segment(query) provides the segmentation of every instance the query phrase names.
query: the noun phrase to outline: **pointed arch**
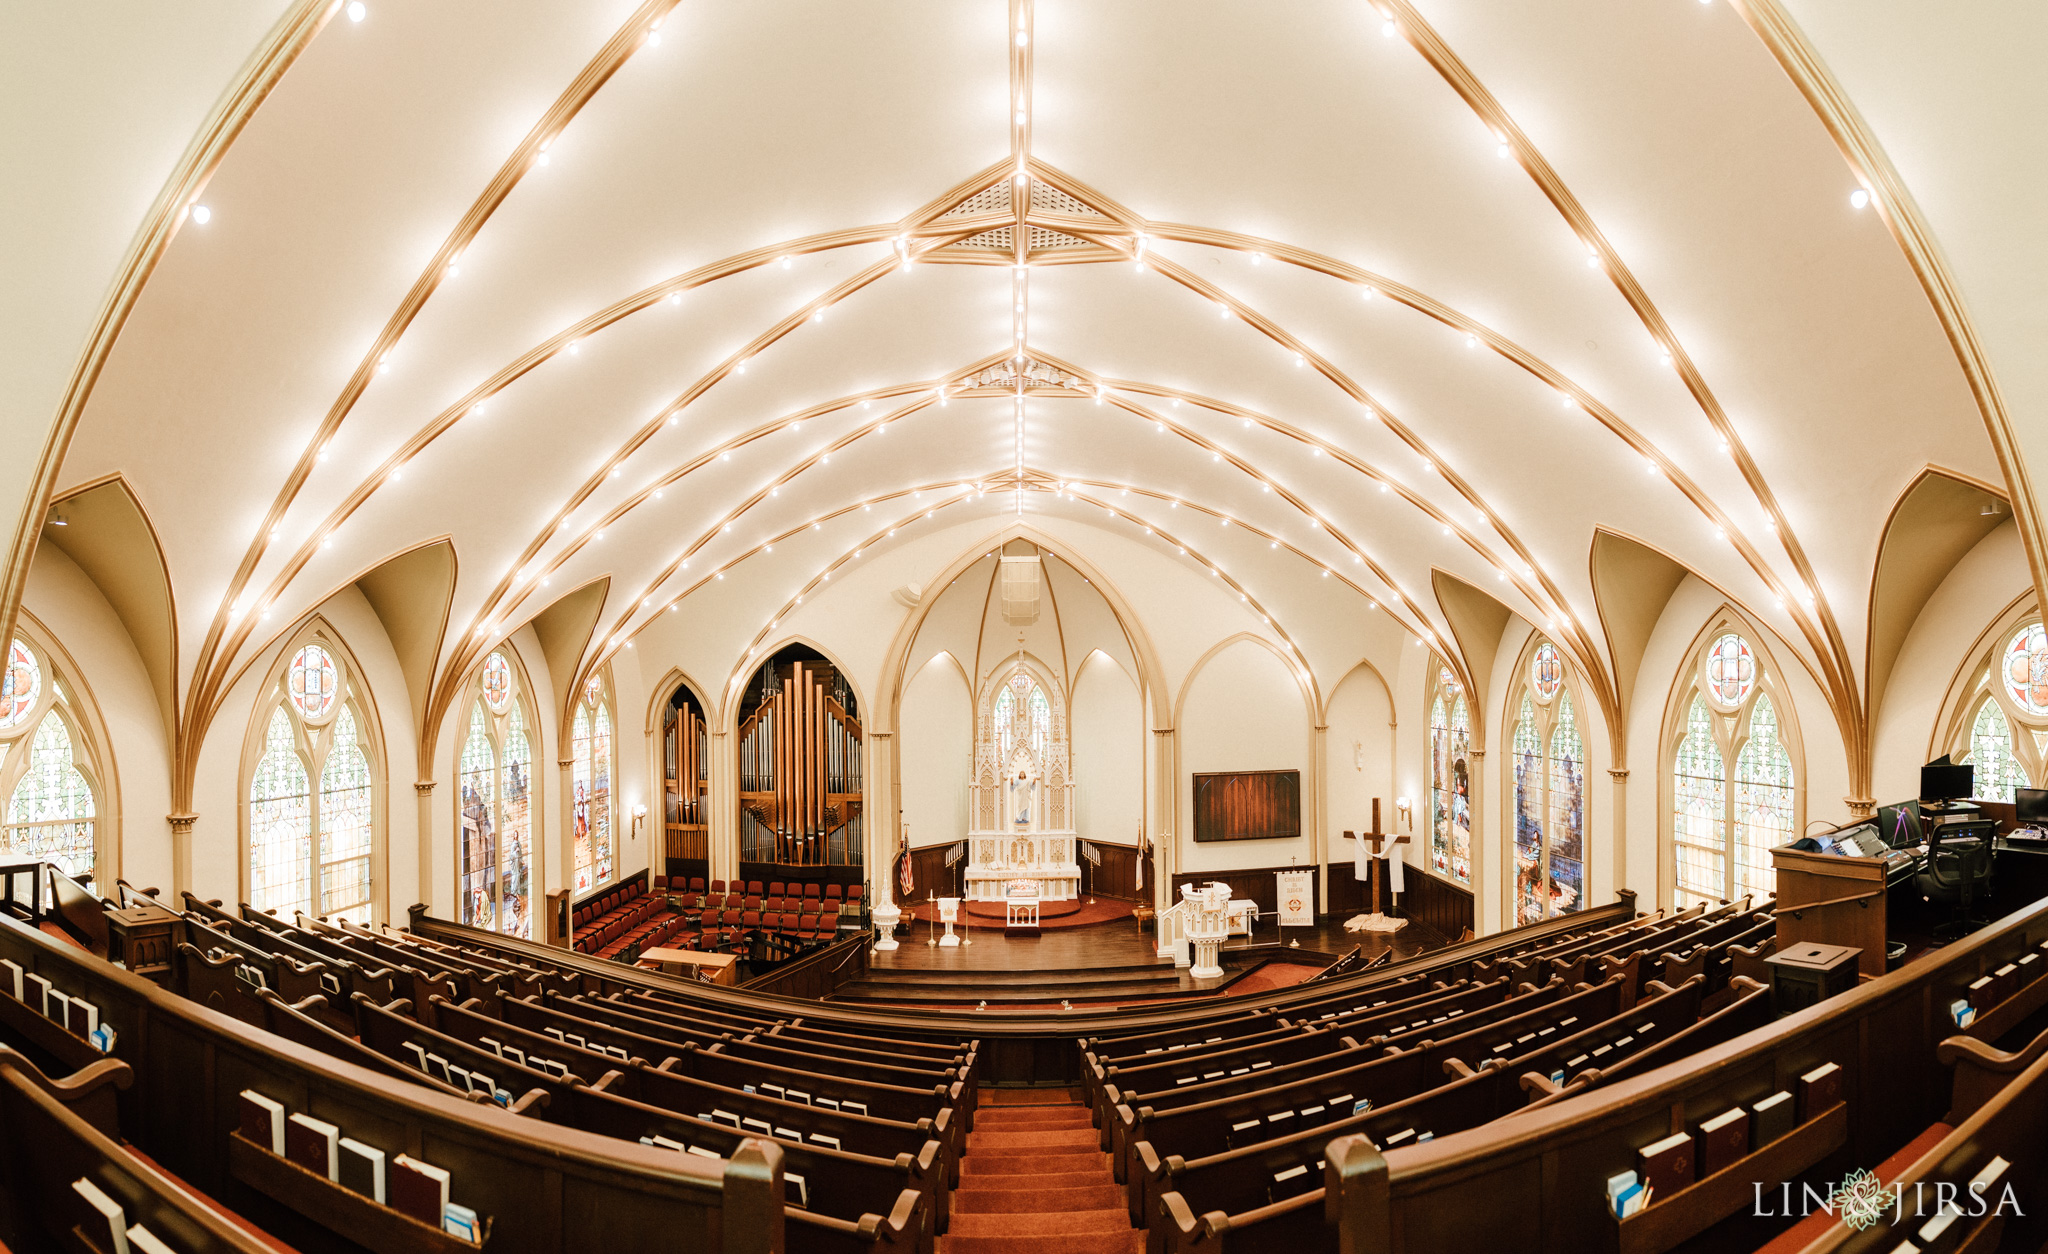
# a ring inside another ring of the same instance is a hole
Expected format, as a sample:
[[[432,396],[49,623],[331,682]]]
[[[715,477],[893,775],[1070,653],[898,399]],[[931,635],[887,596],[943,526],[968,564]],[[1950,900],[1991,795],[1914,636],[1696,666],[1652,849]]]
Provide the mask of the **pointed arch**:
[[[42,622],[24,608],[17,619],[15,635],[5,638],[0,689],[7,687],[16,660],[26,659],[30,692],[15,691],[12,700],[0,704],[0,797],[0,855],[51,858],[73,875],[108,884],[121,875],[120,791],[105,720],[78,664]]]

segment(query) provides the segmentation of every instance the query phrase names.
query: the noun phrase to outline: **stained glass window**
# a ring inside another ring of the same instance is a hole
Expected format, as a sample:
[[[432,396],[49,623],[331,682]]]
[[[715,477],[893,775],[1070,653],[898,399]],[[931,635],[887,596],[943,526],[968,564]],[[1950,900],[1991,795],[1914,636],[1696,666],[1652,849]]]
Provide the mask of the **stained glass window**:
[[[42,674],[36,659],[25,643],[18,639],[11,641],[6,657],[4,669],[0,669],[0,729],[10,728],[24,721],[34,708],[41,694]]]
[[[1050,705],[1043,688],[1034,683],[1027,706],[1030,723],[1030,743],[1033,754],[1042,761],[1045,748],[1050,738]]]
[[[497,856],[496,843],[496,757],[486,725],[486,713],[481,701],[472,711],[469,731],[462,747],[459,768],[461,797],[458,861],[461,922],[488,930],[496,927]]]
[[[1737,893],[1764,897],[1773,893],[1776,879],[1768,850],[1794,839],[1794,795],[1792,762],[1779,734],[1774,708],[1768,695],[1759,694],[1750,712],[1749,735],[1737,758],[1735,820],[1736,824]]]
[[[334,661],[326,650],[316,645],[307,645],[296,654],[287,670],[287,689],[291,701],[307,719],[316,722],[323,720],[331,710],[338,694],[338,675]]]
[[[1450,731],[1447,712],[1442,697],[1433,702],[1430,714],[1430,804],[1429,819],[1431,862],[1435,870],[1444,875],[1450,875],[1449,815],[1449,765]]]
[[[1015,741],[1013,721],[1017,706],[1010,687],[1006,685],[999,692],[992,704],[991,718],[999,759],[1006,764]]]
[[[1723,900],[1726,881],[1726,797],[1724,760],[1715,738],[1713,718],[1703,698],[1695,695],[1687,713],[1684,735],[1678,746],[1674,770],[1674,842],[1676,857],[1677,902],[1680,908]]]
[[[2040,622],[2022,628],[2012,637],[2003,654],[2002,673],[2008,696],[2027,714],[2048,716],[2048,636]]]
[[[1738,634],[1727,633],[1715,640],[1709,649],[1706,661],[1706,680],[1709,694],[1721,707],[1737,707],[1746,699],[1754,685],[1756,677],[1754,658],[1749,646]]]
[[[310,884],[312,855],[309,773],[297,746],[294,725],[284,706],[276,706],[267,726],[263,753],[256,766],[249,792],[249,901],[257,910],[274,910],[284,917],[311,908]]]
[[[332,648],[309,642],[294,653],[258,717],[263,720],[264,746],[247,785],[247,881],[250,904],[288,917],[296,911],[368,925],[374,918],[375,775],[371,741],[360,706],[349,699],[349,676]]]
[[[501,819],[500,882],[499,886],[500,930],[510,935],[531,938],[530,881],[531,877],[532,783],[532,754],[522,712],[515,705],[510,715],[501,762],[500,791]]]
[[[590,795],[592,782],[590,756],[592,733],[591,719],[587,710],[579,708],[572,724],[572,833],[575,882],[574,889],[578,894],[594,887],[597,882],[593,877],[595,857],[591,833]]]
[[[319,829],[321,893],[320,914],[362,924],[370,923],[372,822],[372,782],[368,756],[363,749],[354,713],[345,706],[335,718],[333,735],[322,770],[319,809]]]
[[[1969,760],[1975,768],[1973,795],[1976,799],[2009,802],[2014,801],[2014,789],[2031,786],[2025,770],[2015,755],[2011,725],[1996,701],[1987,698],[1980,707],[1971,729]]]
[[[52,708],[38,724],[30,746],[24,773],[16,784],[6,812],[5,849],[9,857],[50,860],[68,875],[83,876],[94,871],[94,799],[90,785],[74,763],[72,737],[61,715]]]
[[[511,693],[511,668],[502,653],[494,652],[487,657],[481,672],[481,691],[486,704],[493,714],[503,714]]]
[[[1536,710],[1530,698],[1524,694],[1513,737],[1513,768],[1515,791],[1516,923],[1527,924],[1545,917],[1540,886],[1542,881],[1544,764],[1540,734],[1536,724]]]
[[[1538,645],[1531,663],[1531,684],[1540,700],[1548,702],[1557,694],[1563,682],[1563,661],[1559,652],[1553,644],[1546,642]]]
[[[1461,883],[1471,880],[1471,833],[1469,764],[1470,728],[1467,702],[1460,693],[1452,706],[1451,722],[1449,778],[1450,792],[1450,830],[1449,835],[1451,872]]]
[[[576,891],[580,892],[610,880],[613,862],[611,798],[611,724],[607,708],[599,703],[594,711],[580,709],[573,724],[572,749],[574,762],[572,768]]]
[[[1548,833],[1549,913],[1554,915],[1581,909],[1584,903],[1585,755],[1569,691],[1561,693],[1550,739],[1549,820]]]

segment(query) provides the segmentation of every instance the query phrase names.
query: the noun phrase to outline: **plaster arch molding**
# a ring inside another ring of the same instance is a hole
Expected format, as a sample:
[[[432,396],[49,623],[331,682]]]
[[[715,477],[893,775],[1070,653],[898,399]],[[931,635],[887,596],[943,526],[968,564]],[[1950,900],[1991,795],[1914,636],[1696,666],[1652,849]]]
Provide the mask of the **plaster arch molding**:
[[[671,665],[649,690],[644,727],[647,736],[658,736],[662,727],[662,709],[677,687],[685,687],[709,708],[710,704],[706,694],[710,691],[695,680],[680,666]],[[719,707],[707,709],[707,725],[723,726],[723,703]]]

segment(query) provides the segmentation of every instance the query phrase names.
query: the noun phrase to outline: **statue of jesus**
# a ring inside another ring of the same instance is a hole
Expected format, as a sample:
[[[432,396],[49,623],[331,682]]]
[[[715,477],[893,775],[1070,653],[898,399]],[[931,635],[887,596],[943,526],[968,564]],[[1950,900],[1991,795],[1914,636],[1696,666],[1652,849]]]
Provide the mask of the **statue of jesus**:
[[[1013,757],[1008,785],[1009,797],[1009,808],[1014,828],[1027,830],[1032,824],[1033,801],[1037,785],[1035,769],[1027,753],[1021,749]]]

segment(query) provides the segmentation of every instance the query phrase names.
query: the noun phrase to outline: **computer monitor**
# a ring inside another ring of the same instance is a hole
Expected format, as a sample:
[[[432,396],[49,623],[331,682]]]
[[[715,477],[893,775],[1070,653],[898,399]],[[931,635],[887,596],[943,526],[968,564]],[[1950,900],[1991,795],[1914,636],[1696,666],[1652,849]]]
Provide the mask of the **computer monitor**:
[[[1950,761],[1947,754],[1921,768],[1920,799],[1924,801],[1940,801],[1967,798],[1973,793],[1974,767],[1968,764],[1957,765]]]
[[[2016,788],[2015,793],[2016,819],[2020,826],[2035,827],[2048,826],[2048,789]]]
[[[1877,819],[1882,837],[1889,846],[1896,848],[1916,846],[1923,842],[1917,802],[1906,801],[1880,807],[1877,812]]]

